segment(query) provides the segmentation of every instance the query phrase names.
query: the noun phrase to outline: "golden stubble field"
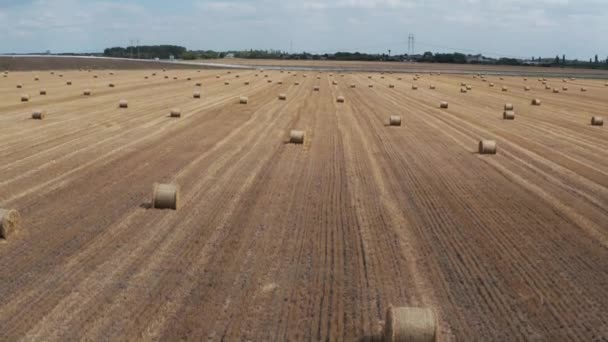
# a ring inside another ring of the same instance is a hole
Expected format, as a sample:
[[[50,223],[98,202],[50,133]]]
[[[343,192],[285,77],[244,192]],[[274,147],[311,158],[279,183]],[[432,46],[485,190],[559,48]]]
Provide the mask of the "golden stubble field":
[[[341,74],[278,71],[100,70],[93,71],[13,72],[0,76],[0,208],[19,210],[23,227],[0,243],[0,340],[177,340],[380,340],[385,312],[390,305],[431,307],[437,314],[439,340],[565,340],[598,341],[608,339],[608,133],[605,126],[591,126],[591,116],[608,116],[608,87],[598,80],[547,79],[555,94],[535,78],[510,77],[504,78],[422,74],[416,82],[411,74]],[[176,183],[182,188],[179,210],[150,210],[153,183]],[[478,155],[479,140],[496,140],[496,155]],[[288,144],[291,129],[306,131],[303,145]],[[515,120],[502,120],[505,103],[514,105]],[[401,115],[401,126],[389,126],[389,115]],[[44,120],[32,120],[34,110],[47,111]],[[171,118],[170,109],[180,107],[181,118]],[[118,108],[121,99],[128,100],[128,109]],[[461,94],[462,81],[473,89]],[[248,96],[248,104],[239,104],[239,96]],[[535,97],[542,101],[541,107],[530,104]],[[439,109],[441,100],[449,103],[448,109]],[[29,102],[21,102],[22,93],[30,96]]]

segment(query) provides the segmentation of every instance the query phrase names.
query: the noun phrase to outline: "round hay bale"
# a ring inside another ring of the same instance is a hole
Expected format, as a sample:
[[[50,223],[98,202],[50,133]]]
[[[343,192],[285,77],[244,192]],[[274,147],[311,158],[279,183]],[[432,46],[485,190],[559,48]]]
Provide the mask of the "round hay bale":
[[[539,99],[533,99],[532,101],[532,105],[536,106],[540,106],[541,104],[541,100]]]
[[[412,85],[412,90],[418,90],[418,86],[416,85]]]
[[[466,88],[468,91],[472,90],[472,86],[471,85],[467,85]]]
[[[244,82],[244,85],[249,85],[250,83],[251,82],[248,81]]]
[[[435,90],[436,88],[436,86],[434,85],[430,85],[429,88],[431,90]]]
[[[287,95],[283,93],[282,93],[280,94],[279,94],[278,98],[279,100],[283,100],[283,101],[287,99]]]
[[[531,87],[529,86],[525,86],[524,89],[526,91],[530,91],[531,89]]]
[[[115,84],[114,83],[110,83],[108,86],[111,88],[114,88],[115,86]]]
[[[401,116],[395,115],[391,115],[389,118],[389,125],[392,126],[401,126]]]
[[[90,89],[85,89],[83,93],[84,96],[91,96],[92,93]]]
[[[124,99],[121,99],[119,102],[119,108],[128,108],[128,101]]]
[[[22,84],[18,84],[17,83],[16,88],[20,89],[24,87],[23,86]]]
[[[198,82],[194,85],[197,87],[202,87],[202,83],[200,82]]]
[[[466,87],[467,85],[465,82],[461,82],[460,86],[462,87]]]
[[[32,119],[38,120],[42,120],[45,118],[46,114],[47,113],[43,110],[34,110],[32,114]]]
[[[267,83],[272,83],[273,82],[270,78],[269,80],[268,78]]]
[[[289,142],[293,144],[303,144],[305,135],[304,131],[296,130],[291,130],[290,133],[290,138]]]
[[[277,83],[278,85],[282,85],[284,83],[282,81],[278,81]]]
[[[197,91],[193,92],[193,98],[199,99],[200,97],[201,99],[201,93]]]
[[[401,81],[402,81],[402,77],[398,77],[398,80]]]
[[[294,82],[295,87],[296,86],[299,86],[300,84],[300,82]]]
[[[356,88],[356,84],[350,84],[350,88],[354,88],[352,89]]]
[[[369,84],[368,86],[369,88],[373,88],[374,87],[373,84]]]
[[[494,87],[495,86],[494,83],[489,83],[489,87]]]
[[[109,75],[113,76],[114,74],[114,72],[110,72]]]
[[[522,79],[525,81],[528,81],[528,79],[526,78]]]
[[[177,210],[179,203],[179,187],[175,185],[169,184],[161,184],[155,183],[153,187],[152,207],[156,209],[170,209]]]
[[[98,75],[96,75],[92,76],[96,79],[98,78]]]
[[[67,85],[69,86],[72,85],[72,81],[67,81],[66,84]]]
[[[393,84],[389,84],[389,88],[391,88],[391,89],[395,88],[395,85]]]
[[[563,86],[562,89],[563,91],[567,91],[570,89],[566,86]]]
[[[496,146],[496,142],[493,140],[481,140],[479,143],[479,153],[482,154],[496,154],[497,147]]]
[[[445,109],[449,108],[448,107],[448,103],[447,101],[444,101],[440,102],[440,108]]]
[[[40,89],[39,94],[40,95],[45,96],[43,95],[47,95],[47,91],[44,89]]]
[[[28,102],[30,100],[30,96],[28,94],[24,94],[22,95],[21,96],[21,102]]]
[[[581,92],[587,92],[587,88],[583,87],[581,88]]]
[[[320,91],[320,87],[318,86],[314,86],[313,91]]]
[[[248,104],[248,97],[245,97],[243,96],[239,98],[239,103],[242,104]]]
[[[591,120],[591,125],[596,126],[603,126],[603,117],[595,116],[593,116]]]
[[[344,96],[338,96],[337,98],[337,102],[340,103],[344,103],[345,101],[345,100]]]
[[[505,110],[503,114],[503,119],[506,120],[514,120],[515,118],[515,112],[511,110]]]
[[[178,77],[173,77],[174,80],[178,80]]]
[[[165,75],[164,78],[167,79],[170,77],[167,75]]]
[[[170,110],[170,117],[177,118],[181,117],[181,109],[177,108],[174,108]]]
[[[460,92],[463,93],[467,93],[468,92],[466,88],[464,87],[460,89]]]
[[[219,79],[220,77],[220,75],[216,75],[216,79]]]
[[[56,73],[53,71],[51,71],[50,74],[53,75]]]
[[[553,93],[558,93],[561,91],[557,88],[554,88],[553,91]]]
[[[498,78],[502,81],[505,79],[502,77]]]
[[[509,89],[505,86],[503,86],[502,89],[503,92],[507,92],[508,90]]]
[[[385,342],[403,342],[407,341],[414,342],[435,342],[437,333],[437,320],[434,311],[428,308],[404,307],[389,307],[387,311],[385,324],[383,333]]]
[[[63,77],[63,74],[61,74],[57,75],[61,78]]]
[[[39,77],[35,77],[34,80],[35,81],[39,81]]]
[[[188,76],[187,81],[191,81],[191,77],[189,77]]]
[[[338,85],[338,82],[336,81],[332,81],[332,85]]]
[[[514,108],[513,104],[509,103],[506,103],[504,106],[504,110],[506,111],[510,111],[514,109]]]
[[[147,79],[150,77],[146,76],[143,78]]]
[[[545,88],[547,90],[551,90],[552,89],[550,85],[546,85]]]
[[[227,85],[226,86],[231,84],[227,81],[223,83],[225,84],[223,85]]]
[[[19,212],[15,210],[9,209],[4,209],[0,208],[0,239],[6,239],[12,234],[16,231],[20,229],[21,225],[21,218]]]

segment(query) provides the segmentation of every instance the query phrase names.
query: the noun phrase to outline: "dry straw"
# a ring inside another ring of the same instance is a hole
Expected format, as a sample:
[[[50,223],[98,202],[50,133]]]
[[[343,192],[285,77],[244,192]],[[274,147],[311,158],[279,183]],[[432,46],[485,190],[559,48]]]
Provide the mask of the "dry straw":
[[[536,106],[540,106],[541,104],[541,100],[539,99],[533,99],[532,101],[532,105]]]
[[[174,108],[170,110],[170,117],[177,118],[181,117],[181,109],[177,108]]]
[[[47,95],[47,91],[44,89],[40,89],[39,94],[45,96],[43,95]]]
[[[179,188],[177,185],[167,184],[159,184],[155,183],[153,187],[152,207],[158,209],[170,209],[177,210],[179,205]]]
[[[338,96],[337,98],[337,102],[340,103],[344,103],[345,101],[345,100],[344,96]]]
[[[497,147],[496,146],[496,142],[493,140],[481,140],[479,143],[479,153],[482,154],[496,154]]]
[[[197,91],[193,92],[193,98],[197,98],[195,99],[201,98],[201,93]]]
[[[392,126],[401,126],[401,116],[395,115],[391,115],[389,118],[389,125]]]
[[[4,209],[0,208],[0,239],[6,239],[12,234],[16,231],[20,229],[21,219],[19,212],[15,210],[9,209]]]
[[[440,108],[445,109],[449,108],[448,107],[448,103],[447,101],[444,101],[440,102]]]
[[[514,107],[512,103],[506,103],[504,106],[504,110],[506,111],[510,111],[514,109]]]
[[[514,111],[510,110],[505,110],[503,114],[503,119],[506,120],[513,120],[515,119],[515,115]]]
[[[320,87],[318,86],[314,86],[313,91],[320,91]]]
[[[503,86],[502,89],[503,92],[507,92],[508,90],[509,89],[505,86]]]
[[[34,110],[32,114],[32,119],[39,120],[43,120],[46,116],[46,112],[43,110]]]
[[[24,95],[21,95],[21,102],[28,102],[30,100],[30,96],[26,94],[22,94]]]
[[[412,85],[412,90],[418,90],[418,86],[416,85]]]
[[[431,85],[430,84],[429,89],[434,90],[436,89],[436,86],[435,85]]]
[[[596,126],[603,126],[603,118],[598,116],[593,116],[591,120],[591,125]]]
[[[291,130],[290,133],[290,138],[289,142],[293,144],[303,144],[304,142],[305,135],[304,131],[296,130]]]
[[[389,84],[389,88],[395,88],[395,85],[393,84]]]
[[[278,99],[281,100],[285,100],[287,99],[287,95],[283,93],[281,93],[280,95],[279,93]]]
[[[92,93],[90,89],[87,89],[83,91],[83,95],[86,96],[90,96]]]
[[[119,101],[119,108],[128,108],[128,101],[124,99],[123,99]]]
[[[389,307],[387,311],[383,335],[385,342],[435,342],[437,338],[437,319],[433,310],[427,308],[405,307]]]
[[[239,99],[239,103],[242,104],[248,104],[248,97],[241,96]]]

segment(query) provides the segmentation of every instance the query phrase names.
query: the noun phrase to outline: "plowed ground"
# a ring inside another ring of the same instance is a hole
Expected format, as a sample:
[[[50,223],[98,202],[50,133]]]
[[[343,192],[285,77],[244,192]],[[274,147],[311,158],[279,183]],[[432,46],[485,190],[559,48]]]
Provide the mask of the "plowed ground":
[[[0,207],[20,210],[24,228],[0,243],[0,340],[180,340],[379,340],[387,306],[431,306],[438,314],[441,340],[478,341],[535,340],[558,341],[608,341],[608,130],[590,125],[591,115],[608,116],[608,89],[601,80],[568,81],[569,91],[556,94],[545,90],[536,79],[492,78],[496,88],[469,76],[428,76],[414,82],[411,75],[341,75],[267,72],[273,83],[254,71],[213,71],[141,71],[106,72],[64,72],[64,78],[44,72],[23,72],[0,76]],[[182,191],[181,207],[176,211],[149,209],[154,182],[180,184]],[[497,155],[476,154],[479,139],[496,139]],[[287,144],[290,129],[306,130],[305,145]],[[507,102],[515,104],[516,120],[502,121],[502,106]],[[402,127],[387,127],[389,114],[403,116]],[[46,120],[30,119],[33,109],[46,109]],[[459,82],[471,83],[473,91],[461,95]],[[180,106],[182,118],[169,118],[169,109]],[[118,101],[128,99],[129,109],[118,109]],[[540,108],[529,104],[533,97],[544,101]],[[240,95],[249,96],[249,105],[238,104]],[[30,93],[30,102],[20,103],[21,93]],[[450,101],[448,110],[438,109],[441,100]],[[548,83],[561,89],[562,81],[551,79]],[[345,104],[335,103],[337,95],[345,95]],[[89,98],[81,95],[86,87],[94,92]],[[202,91],[202,99],[191,98],[196,89]],[[278,101],[278,93],[287,93],[287,101]],[[49,95],[37,95],[44,86]]]

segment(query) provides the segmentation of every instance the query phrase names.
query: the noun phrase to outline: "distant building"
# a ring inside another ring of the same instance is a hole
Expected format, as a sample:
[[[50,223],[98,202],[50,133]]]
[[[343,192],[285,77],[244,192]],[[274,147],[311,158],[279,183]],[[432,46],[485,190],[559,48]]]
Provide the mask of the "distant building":
[[[235,58],[235,57],[234,53],[230,53],[226,54],[224,58]]]

